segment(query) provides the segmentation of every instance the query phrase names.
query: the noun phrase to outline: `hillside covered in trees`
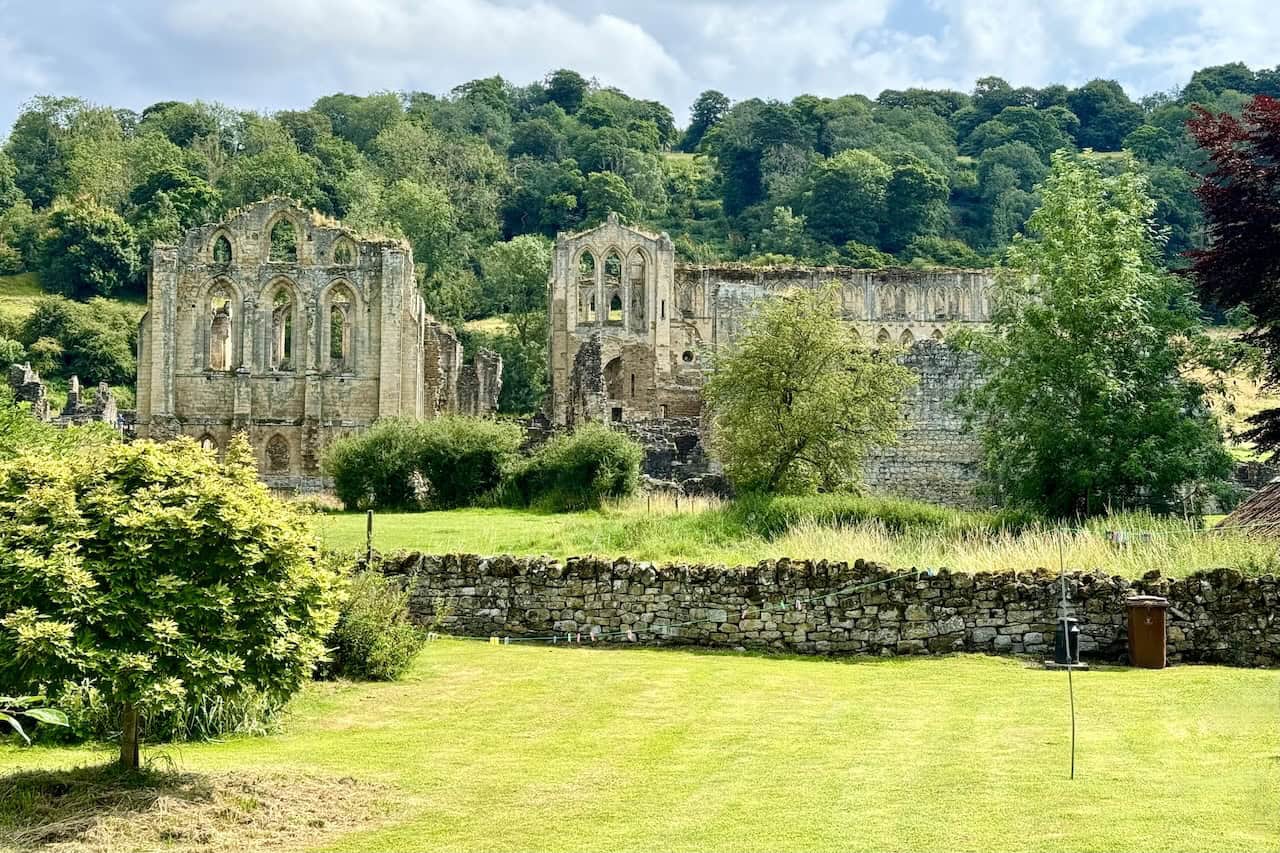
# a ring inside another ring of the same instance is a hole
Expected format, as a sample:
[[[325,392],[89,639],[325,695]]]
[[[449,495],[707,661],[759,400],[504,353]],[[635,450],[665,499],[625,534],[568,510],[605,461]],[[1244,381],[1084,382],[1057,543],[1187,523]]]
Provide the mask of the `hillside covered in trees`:
[[[884,266],[891,264],[982,266],[993,264],[1037,205],[1036,190],[1056,149],[1092,149],[1120,169],[1130,163],[1148,179],[1167,238],[1164,257],[1174,267],[1199,243],[1203,223],[1194,191],[1203,156],[1184,128],[1196,104],[1216,112],[1236,112],[1255,93],[1280,97],[1280,68],[1258,71],[1234,63],[1200,70],[1181,90],[1132,99],[1115,81],[1095,80],[1081,86],[1015,87],[1001,78],[980,78],[971,92],[917,89],[830,98],[802,95],[787,103],[752,99],[734,103],[714,90],[699,95],[682,130],[672,109],[560,70],[525,86],[494,77],[466,82],[442,96],[422,92],[328,95],[307,109],[258,114],[211,103],[161,102],[136,112],[66,97],[40,96],[26,104],[0,150],[0,276],[36,271],[44,288],[77,299],[142,293],[150,245],[261,197],[282,193],[366,231],[404,236],[413,245],[422,291],[433,313],[454,322],[501,315],[509,321],[473,335],[504,352],[510,367],[502,407],[515,411],[532,409],[541,392],[543,284],[553,234],[597,223],[611,210],[630,222],[670,232],[682,259]],[[126,326],[112,318],[99,351],[85,355],[84,328],[97,314],[47,306],[28,319],[0,316],[0,356],[37,357],[54,376],[85,360],[115,382],[133,374]]]

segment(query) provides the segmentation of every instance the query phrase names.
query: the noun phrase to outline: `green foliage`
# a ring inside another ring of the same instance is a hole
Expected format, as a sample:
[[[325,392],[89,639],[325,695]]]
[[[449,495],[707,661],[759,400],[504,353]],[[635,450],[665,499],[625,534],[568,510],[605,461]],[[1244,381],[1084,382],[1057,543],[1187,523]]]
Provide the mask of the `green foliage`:
[[[363,434],[338,440],[325,452],[324,470],[334,478],[334,492],[350,510],[468,506],[499,485],[504,471],[514,458],[523,437],[520,428],[514,424],[484,419],[450,415],[420,422],[400,419],[381,420]]]
[[[130,716],[188,707],[210,697],[252,690],[283,698],[300,687],[323,652],[322,640],[334,623],[335,574],[318,562],[314,540],[302,520],[258,482],[252,451],[242,437],[229,447],[225,466],[187,439],[159,446],[148,442],[87,449],[58,458],[30,455],[0,464],[0,685],[89,681],[126,715],[121,759],[129,766]]]
[[[16,404],[12,391],[7,384],[0,386],[0,463],[26,454],[55,458],[85,447],[115,444],[119,442],[119,435],[110,425],[98,423],[62,428],[38,420],[31,414],[29,404]]]
[[[30,746],[31,740],[22,723],[22,718],[41,724],[65,727],[69,725],[67,715],[61,710],[44,706],[44,696],[0,696],[0,723],[18,735]]]
[[[356,573],[349,581],[337,623],[327,643],[333,650],[332,672],[337,676],[378,681],[397,681],[407,670],[427,639],[424,631],[410,621],[408,610],[411,588],[399,579],[387,577],[372,569]]]
[[[587,423],[577,428],[574,432],[554,437],[516,467],[505,488],[507,495],[526,505],[548,511],[561,512],[599,507],[604,501],[628,496],[634,493],[639,485],[643,448],[625,435],[603,425]]]
[[[869,151],[849,150],[818,164],[811,175],[811,188],[805,195],[804,208],[811,230],[822,239],[832,244],[841,245],[851,240],[873,245],[878,244],[880,223],[883,213],[888,189],[893,173],[890,167]]]
[[[133,230],[118,214],[91,203],[80,203],[55,208],[49,217],[47,228],[41,239],[38,260],[42,282],[52,290],[77,299],[86,299],[91,296],[108,296],[132,284],[140,268],[140,257]]]
[[[713,445],[738,491],[805,492],[821,487],[828,490],[858,481],[860,463],[871,447],[895,443],[900,414],[898,395],[915,380],[910,372],[894,363],[887,352],[871,353],[839,315],[835,291],[829,287],[819,290],[790,292],[759,307],[736,346],[718,357],[704,393],[713,418]]]
[[[623,222],[634,222],[639,216],[639,203],[631,189],[623,178],[611,172],[594,172],[586,177],[582,198],[584,221],[588,224],[598,223],[604,220],[610,212],[616,213]]]
[[[1196,364],[1212,367],[1226,364],[1201,329],[1198,306],[1186,286],[1157,267],[1158,249],[1151,236],[1154,205],[1141,178],[1128,169],[1106,177],[1096,161],[1057,153],[1042,191],[1043,203],[1029,222],[1035,238],[1017,241],[1009,251],[993,317],[994,335],[972,338],[991,379],[968,400],[986,450],[988,475],[1004,499],[1054,515],[1087,515],[1138,504],[1164,513],[1178,507],[1185,492],[1224,477],[1230,468],[1219,425],[1206,405],[1204,385],[1188,378],[1185,369]]]
[[[105,381],[112,385],[131,385],[136,375],[136,356],[139,310],[133,306],[95,297],[87,303],[78,303],[61,296],[47,296],[37,300],[33,311],[22,323],[20,342],[26,346],[34,367],[46,377],[69,377],[73,374],[90,383]]]

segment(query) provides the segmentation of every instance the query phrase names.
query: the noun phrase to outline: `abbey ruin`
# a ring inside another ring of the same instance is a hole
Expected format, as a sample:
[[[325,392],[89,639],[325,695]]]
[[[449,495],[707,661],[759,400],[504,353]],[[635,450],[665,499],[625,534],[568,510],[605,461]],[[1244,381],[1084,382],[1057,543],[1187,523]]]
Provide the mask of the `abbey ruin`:
[[[148,278],[148,306],[140,328],[137,395],[137,436],[161,439],[187,434],[220,453],[235,432],[245,432],[258,455],[262,478],[277,487],[313,488],[319,485],[321,452],[330,442],[387,417],[431,417],[442,412],[493,413],[501,385],[501,358],[482,350],[472,365],[465,364],[457,335],[428,315],[416,285],[412,252],[404,241],[364,238],[338,223],[305,211],[287,198],[271,198],[231,213],[225,221],[188,230],[178,246],[156,245]]]
[[[549,414],[554,424],[568,426],[587,420],[621,423],[629,431],[655,435],[654,422],[685,423],[685,431],[705,432],[696,425],[702,413],[701,389],[709,356],[739,336],[755,302],[793,288],[838,283],[842,314],[868,344],[902,346],[902,362],[921,378],[904,403],[906,422],[899,445],[881,449],[868,460],[866,478],[872,489],[952,504],[973,503],[980,449],[950,404],[958,392],[978,380],[972,358],[942,343],[948,328],[958,324],[988,323],[994,282],[988,271],[953,269],[863,269],[680,264],[669,236],[626,227],[612,215],[604,224],[584,232],[559,235],[555,246],[549,296]]]

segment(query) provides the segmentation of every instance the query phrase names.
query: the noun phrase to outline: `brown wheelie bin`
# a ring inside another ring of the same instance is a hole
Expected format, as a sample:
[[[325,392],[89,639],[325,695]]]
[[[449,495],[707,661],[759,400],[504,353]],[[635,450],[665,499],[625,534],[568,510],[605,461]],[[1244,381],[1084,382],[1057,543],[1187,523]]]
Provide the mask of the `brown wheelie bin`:
[[[1166,611],[1169,606],[1168,600],[1158,596],[1143,595],[1127,597],[1129,658],[1132,666],[1143,668],[1165,668],[1167,664],[1166,649]]]

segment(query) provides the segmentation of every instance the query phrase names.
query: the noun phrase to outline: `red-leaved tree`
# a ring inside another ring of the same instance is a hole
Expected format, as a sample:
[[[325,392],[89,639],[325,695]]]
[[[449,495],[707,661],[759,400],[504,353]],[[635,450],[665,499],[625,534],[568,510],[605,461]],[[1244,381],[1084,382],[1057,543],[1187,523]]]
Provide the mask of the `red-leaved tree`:
[[[1247,339],[1262,349],[1267,358],[1271,380],[1280,382],[1280,99],[1257,95],[1245,108],[1239,118],[1226,114],[1215,115],[1200,109],[1188,124],[1189,130],[1208,158],[1206,173],[1197,191],[1206,218],[1208,247],[1191,252],[1192,271],[1204,294],[1226,310],[1243,305],[1257,320]],[[1253,428],[1245,435],[1261,449],[1280,452],[1280,408],[1269,408],[1249,418]]]

